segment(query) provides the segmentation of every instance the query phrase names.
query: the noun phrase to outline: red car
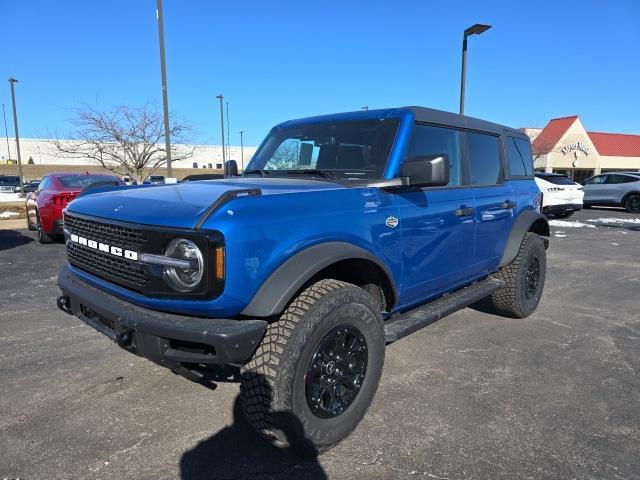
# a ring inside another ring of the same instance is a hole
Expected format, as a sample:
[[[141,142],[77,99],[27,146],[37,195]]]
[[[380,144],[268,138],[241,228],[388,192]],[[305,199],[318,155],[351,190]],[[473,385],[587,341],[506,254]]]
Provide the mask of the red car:
[[[30,230],[36,230],[39,243],[50,243],[54,237],[63,234],[62,213],[67,204],[73,200],[80,192],[88,188],[94,188],[100,186],[117,186],[126,184],[119,178],[111,175],[98,173],[50,173],[43,178],[36,191],[28,194],[26,199],[27,225]]]

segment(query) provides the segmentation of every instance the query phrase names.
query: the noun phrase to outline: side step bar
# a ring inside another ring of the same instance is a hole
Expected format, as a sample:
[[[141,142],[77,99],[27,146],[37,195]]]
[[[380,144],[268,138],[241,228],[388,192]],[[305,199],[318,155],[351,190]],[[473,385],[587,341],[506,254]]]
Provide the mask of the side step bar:
[[[401,339],[434,322],[474,303],[489,295],[495,290],[503,286],[503,282],[494,278],[488,278],[441,297],[431,302],[404,313],[399,314],[386,322],[385,327],[386,342],[391,343]]]

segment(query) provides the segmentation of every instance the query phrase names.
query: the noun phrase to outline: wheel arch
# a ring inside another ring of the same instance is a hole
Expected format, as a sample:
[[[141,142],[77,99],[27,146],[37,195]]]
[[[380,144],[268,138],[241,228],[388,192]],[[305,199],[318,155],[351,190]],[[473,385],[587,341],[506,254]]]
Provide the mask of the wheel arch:
[[[358,246],[344,242],[328,242],[309,247],[289,258],[274,271],[260,287],[243,311],[242,315],[257,317],[268,317],[280,314],[295,295],[313,282],[328,278],[364,285],[375,284],[380,288],[386,308],[393,306],[397,297],[396,290],[390,270],[382,261],[370,252]]]
[[[635,191],[630,191],[625,193],[622,198],[621,204],[624,208],[626,205],[626,203],[629,197],[633,195],[640,195],[640,191],[637,191],[633,190]]]
[[[550,237],[550,230],[548,221],[545,216],[532,210],[528,210],[521,213],[516,219],[513,224],[507,240],[503,254],[498,267],[502,267],[512,262],[516,257],[523,239],[527,232],[533,232],[546,237]]]

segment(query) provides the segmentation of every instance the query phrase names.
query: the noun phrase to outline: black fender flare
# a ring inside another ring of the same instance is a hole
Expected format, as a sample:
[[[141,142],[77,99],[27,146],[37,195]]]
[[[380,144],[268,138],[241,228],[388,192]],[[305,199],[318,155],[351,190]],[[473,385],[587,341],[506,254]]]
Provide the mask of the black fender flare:
[[[530,231],[535,223],[536,225],[533,231],[541,235],[548,237],[550,233],[548,221],[544,215],[532,210],[528,210],[521,213],[516,219],[513,224],[506,243],[501,260],[498,267],[504,267],[513,261],[516,257],[525,234]]]
[[[328,242],[309,247],[290,257],[273,272],[260,287],[249,303],[241,313],[246,316],[255,317],[268,317],[281,313],[292,298],[312,277],[325,268],[339,261],[353,259],[362,259],[370,261],[377,265],[386,274],[390,284],[396,294],[393,278],[389,269],[381,260],[367,250],[352,244],[344,242]]]

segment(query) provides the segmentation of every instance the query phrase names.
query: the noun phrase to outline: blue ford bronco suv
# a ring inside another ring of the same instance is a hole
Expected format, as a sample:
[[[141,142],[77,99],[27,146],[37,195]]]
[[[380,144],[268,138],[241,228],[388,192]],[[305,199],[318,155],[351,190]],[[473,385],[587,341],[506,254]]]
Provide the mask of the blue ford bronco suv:
[[[540,212],[541,195],[534,180],[529,140],[522,132],[489,122],[427,108],[407,107],[320,116],[285,122],[272,129],[241,176],[230,161],[225,179],[166,185],[96,189],[67,206],[64,221],[68,261],[59,274],[59,307],[106,335],[124,349],[180,373],[206,366],[240,368],[240,397],[246,417],[253,427],[272,443],[302,453],[326,451],[350,433],[361,420],[373,398],[382,373],[385,345],[488,296],[498,314],[515,318],[528,317],[538,305],[544,286],[549,225]]]

